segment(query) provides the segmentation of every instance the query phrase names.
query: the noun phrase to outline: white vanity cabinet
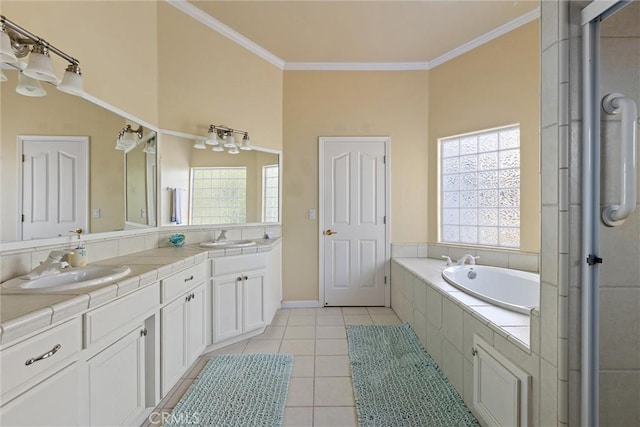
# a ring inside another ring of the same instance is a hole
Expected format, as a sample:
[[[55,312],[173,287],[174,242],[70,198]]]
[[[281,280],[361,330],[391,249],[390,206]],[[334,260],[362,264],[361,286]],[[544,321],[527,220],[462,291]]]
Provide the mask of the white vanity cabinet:
[[[85,328],[86,364],[88,387],[88,423],[93,426],[105,426],[128,425],[138,422],[147,405],[146,393],[154,390],[147,390],[147,382],[146,374],[149,370],[147,364],[154,364],[153,346],[148,346],[146,341],[156,339],[149,334],[149,327],[153,325],[160,301],[160,283],[154,283],[99,307],[84,314]]]
[[[213,340],[214,344],[257,330],[265,326],[265,310],[266,256],[261,253],[255,254],[235,256],[211,260],[212,278],[213,315],[212,320]]]
[[[176,298],[164,306],[161,310],[161,378],[162,396],[166,395],[203,351],[207,343],[206,326],[206,290],[205,286],[206,270],[206,265],[203,263],[185,270],[162,281],[163,295],[175,295],[175,286],[184,291]]]
[[[4,349],[0,353],[0,370],[1,374],[2,406],[0,410],[0,425],[11,426],[27,425],[68,426],[84,425],[78,403],[82,397],[81,376],[77,358],[81,348],[81,320],[76,318],[42,332],[30,338]]]

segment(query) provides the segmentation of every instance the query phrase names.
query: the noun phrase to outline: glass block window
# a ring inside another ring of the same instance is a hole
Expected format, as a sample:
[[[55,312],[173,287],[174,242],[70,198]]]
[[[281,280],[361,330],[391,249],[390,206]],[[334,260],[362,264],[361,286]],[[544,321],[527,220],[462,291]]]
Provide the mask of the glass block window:
[[[279,166],[276,164],[263,166],[262,183],[262,198],[263,202],[262,217],[263,222],[279,222]]]
[[[439,140],[440,158],[440,241],[446,243],[455,243],[514,248],[520,248],[520,134],[519,125],[483,131]]]
[[[246,196],[247,178],[246,167],[207,167],[203,168],[191,168],[192,181],[191,190],[191,224],[233,224],[246,222]]]

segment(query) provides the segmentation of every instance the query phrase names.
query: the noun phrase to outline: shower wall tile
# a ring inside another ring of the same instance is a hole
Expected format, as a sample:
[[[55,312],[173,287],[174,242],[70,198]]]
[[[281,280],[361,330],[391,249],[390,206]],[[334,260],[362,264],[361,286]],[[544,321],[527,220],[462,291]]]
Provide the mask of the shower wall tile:
[[[568,107],[569,99],[569,94],[570,90],[569,83],[560,83],[559,87],[558,100],[559,104],[558,113],[558,124],[562,126],[569,125],[570,121],[570,115]],[[559,62],[563,64],[566,60],[566,58],[561,58]]]
[[[553,365],[557,365],[558,320],[558,304],[557,289],[542,282],[541,287],[540,303],[541,319],[541,328],[542,332],[541,341],[541,357]]]
[[[605,371],[600,373],[600,418],[602,425],[619,426],[636,426],[640,425],[640,395],[640,371],[619,371],[615,372]]]
[[[569,53],[570,41],[567,39],[558,42],[559,52],[559,61],[558,66],[559,82],[563,85],[567,85],[567,91],[566,95],[568,96],[569,86]],[[561,122],[561,124],[567,124],[565,123]],[[567,111],[568,114],[568,108]]]
[[[581,370],[581,289],[577,288],[571,288],[569,298],[569,342],[568,348],[569,356],[568,365],[570,370]]]
[[[541,102],[541,127],[544,128],[552,124],[558,123],[559,116],[558,113],[558,97],[559,89],[558,84],[559,80],[558,75],[558,44],[553,44],[542,52],[542,56],[541,60],[544,65],[541,71],[541,79],[542,77],[541,88],[542,93]]]
[[[542,206],[542,222],[541,227],[542,231],[541,248],[541,281],[557,285],[557,281],[558,267],[557,263],[558,255],[558,214],[556,206]]]
[[[582,241],[581,237],[582,233],[582,218],[581,220],[582,209],[580,205],[571,205],[569,212],[569,228],[570,226],[569,235],[569,287],[581,287],[582,280],[581,273],[581,268],[584,261],[582,254]]]
[[[559,379],[564,381],[568,381],[568,377],[569,371],[568,364],[569,360],[568,355],[568,350],[569,338],[561,338],[558,342],[558,375]]]
[[[508,268],[516,269],[521,270],[532,272],[539,272],[539,256],[536,254],[514,253],[509,253],[509,263]]]
[[[541,187],[541,201],[542,205],[554,205],[558,203],[558,180],[557,176],[558,172],[558,128],[556,124],[543,128],[541,132]]]
[[[632,216],[625,220],[624,224],[614,228],[601,226],[601,243],[603,263],[600,267],[601,275],[600,286],[604,288],[609,287],[630,287],[639,288],[640,276],[640,227],[640,211],[636,211]]]
[[[582,176],[582,169],[581,160],[582,150],[581,146],[582,142],[582,126],[581,122],[573,121],[570,126],[569,145],[569,186],[570,204],[580,204],[582,200],[581,188]]]
[[[569,295],[569,286],[570,282],[569,275],[569,254],[560,254],[558,260],[558,290],[559,296],[568,297]]]
[[[600,334],[600,367],[604,370],[640,370],[640,309],[640,287],[636,286],[635,288],[604,288],[600,290],[600,330],[604,332]]]
[[[581,394],[580,396],[581,382],[581,378],[580,371],[574,370],[569,372],[569,376],[568,389],[569,387],[568,400],[569,409],[568,411],[569,425],[574,426],[581,426],[580,404]]]
[[[540,426],[549,426],[556,425],[558,421],[558,391],[557,368],[545,360],[541,358],[540,371],[541,408],[545,408],[540,413]]]
[[[569,253],[569,211],[559,211],[558,214],[558,253]]]
[[[544,1],[540,4],[541,14],[541,26],[540,31],[541,41],[540,46],[541,50],[544,50],[556,43],[559,37],[558,6],[558,2]]]
[[[637,2],[631,2],[633,3],[625,7],[624,13],[616,13],[606,19],[606,25],[602,25],[602,37],[640,37],[640,4]]]
[[[558,127],[558,164],[559,168],[569,168],[569,139],[570,129],[569,125],[564,125]]]
[[[560,211],[568,211],[569,207],[569,173],[568,169],[560,169],[558,172],[558,203]]]
[[[564,380],[558,380],[557,390],[558,396],[558,419],[559,425],[568,425],[568,381]]]

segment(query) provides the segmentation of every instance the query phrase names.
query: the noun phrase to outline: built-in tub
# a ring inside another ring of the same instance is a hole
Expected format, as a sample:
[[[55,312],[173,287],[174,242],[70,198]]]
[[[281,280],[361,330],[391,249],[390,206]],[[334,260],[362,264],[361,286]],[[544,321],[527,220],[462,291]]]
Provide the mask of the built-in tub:
[[[449,283],[457,288],[482,300],[507,309],[525,314],[529,314],[532,308],[539,306],[540,287],[538,274],[504,268],[475,265],[457,265],[449,267],[442,271],[442,277]]]

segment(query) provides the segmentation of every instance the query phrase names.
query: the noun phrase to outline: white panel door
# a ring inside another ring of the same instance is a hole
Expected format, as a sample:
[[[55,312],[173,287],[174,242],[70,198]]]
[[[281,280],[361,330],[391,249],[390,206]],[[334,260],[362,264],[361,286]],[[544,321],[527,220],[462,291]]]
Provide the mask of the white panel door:
[[[323,256],[324,306],[385,306],[386,226],[385,222],[386,208],[386,169],[385,158],[387,138],[321,138],[322,181],[321,186],[321,215]]]
[[[21,239],[25,240],[68,235],[70,230],[80,227],[88,233],[88,137],[19,136],[23,156],[22,179],[22,209],[23,217]]]

